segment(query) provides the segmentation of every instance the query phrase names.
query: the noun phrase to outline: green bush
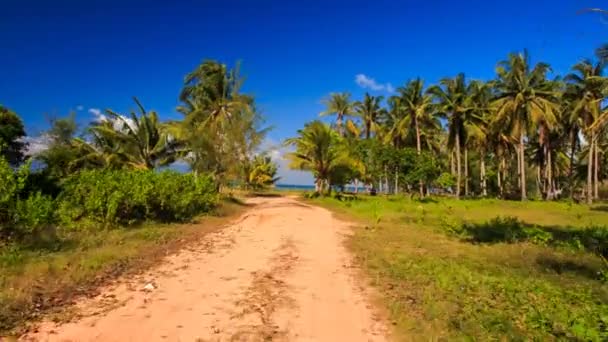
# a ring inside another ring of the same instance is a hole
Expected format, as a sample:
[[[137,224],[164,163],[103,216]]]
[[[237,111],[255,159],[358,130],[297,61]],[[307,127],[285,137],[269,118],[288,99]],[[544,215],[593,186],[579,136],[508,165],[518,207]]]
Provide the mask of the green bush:
[[[21,235],[20,238],[30,235],[36,235],[54,222],[54,202],[49,196],[45,196],[40,193],[36,193],[24,199],[19,199],[16,203],[14,213],[14,219],[13,224],[16,231]]]
[[[210,211],[217,202],[217,194],[215,185],[210,176],[196,176],[170,171],[159,172],[149,171],[92,170],[82,172],[68,178],[64,184],[63,189],[58,198],[58,212],[60,219],[65,225],[69,225],[76,221],[83,219],[108,225],[128,225],[147,220],[153,220],[166,222],[177,221],[186,221],[198,214]]]
[[[0,157],[0,201],[0,241],[5,240],[20,240],[26,237],[37,235],[39,232],[53,223],[53,203],[52,199],[39,193],[29,194],[24,190],[29,176],[29,171],[30,165],[27,163],[17,170],[12,169],[7,161]]]

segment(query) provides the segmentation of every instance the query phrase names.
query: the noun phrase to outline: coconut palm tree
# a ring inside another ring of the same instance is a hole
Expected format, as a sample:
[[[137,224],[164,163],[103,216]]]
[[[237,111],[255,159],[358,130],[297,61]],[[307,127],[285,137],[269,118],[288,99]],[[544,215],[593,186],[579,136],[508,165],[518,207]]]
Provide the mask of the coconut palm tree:
[[[342,137],[345,134],[343,124],[346,117],[354,114],[353,104],[350,98],[351,95],[348,93],[332,93],[329,97],[323,100],[323,104],[326,106],[326,110],[320,113],[320,116],[335,115],[336,117],[336,124],[338,132]]]
[[[468,145],[476,149],[479,153],[480,165],[480,184],[482,196],[487,196],[486,161],[486,157],[488,150],[488,137],[489,123],[494,113],[491,106],[492,95],[493,96],[491,83],[486,83],[475,80],[469,83],[469,99],[471,108],[465,117],[464,127],[466,132]],[[465,175],[465,186],[467,181]],[[469,169],[465,165],[465,170]],[[469,192],[465,190],[465,193]]]
[[[396,125],[395,131],[406,135],[413,131],[415,137],[417,154],[420,155],[422,151],[422,139],[423,133],[428,128],[434,129],[437,125],[437,121],[431,109],[432,101],[432,97],[425,92],[423,79],[418,78],[410,81],[403,87],[397,88],[398,94],[393,102],[399,106],[398,112],[402,114],[393,124]],[[420,195],[424,197],[424,184],[421,180],[419,186]]]
[[[381,107],[381,103],[384,97],[380,96],[372,96],[367,92],[364,97],[363,101],[356,101],[354,104],[354,108],[355,112],[362,122],[363,128],[363,133],[366,139],[370,139],[372,132],[377,132],[379,127],[380,121],[383,111]]]
[[[178,111],[185,115],[185,121],[192,125],[215,123],[222,121],[229,120],[236,116],[238,112],[245,110],[250,110],[253,105],[253,99],[249,96],[239,93],[243,80],[239,73],[239,65],[229,71],[226,65],[213,61],[209,60],[204,62],[193,71],[187,75],[184,82],[184,86],[180,94],[180,99],[183,104],[177,107]]]
[[[91,127],[91,131],[95,134],[99,136],[102,141],[111,141],[115,145],[120,145],[118,153],[124,158],[129,166],[138,169],[151,169],[172,163],[177,158],[177,142],[168,134],[163,129],[156,112],[147,112],[137,98],[133,98],[139,110],[139,115],[132,110],[129,117],[119,114],[109,109],[105,112],[113,124],[103,124]]]
[[[320,121],[314,121],[306,124],[304,128],[298,131],[298,136],[286,140],[284,144],[295,147],[295,151],[286,155],[291,161],[290,167],[294,169],[311,171],[315,178],[315,190],[318,192],[329,190],[331,186],[330,182],[335,177],[335,173],[342,170],[350,165],[350,158],[342,143],[341,137],[326,124]]]
[[[584,60],[572,66],[572,72],[565,77],[567,84],[566,95],[572,103],[571,114],[569,121],[574,129],[580,127],[584,128],[587,142],[589,146],[587,169],[587,190],[586,195],[588,204],[592,202],[593,195],[594,166],[597,168],[595,161],[597,138],[597,132],[603,127],[605,119],[602,114],[601,103],[607,94],[608,88],[608,78],[603,76],[604,63],[600,62],[594,63],[589,60]]]
[[[538,63],[532,67],[527,52],[522,53],[511,53],[506,60],[499,62],[496,69],[497,77],[495,84],[497,94],[494,103],[496,110],[496,120],[501,123],[510,127],[512,134],[519,137],[518,148],[518,165],[520,180],[520,191],[522,200],[527,200],[525,168],[525,143],[528,132],[535,130],[540,126],[550,131],[557,123],[556,117],[560,109],[558,99],[559,95],[555,82],[547,80],[547,73],[551,70],[547,63]]]
[[[466,140],[465,117],[470,108],[470,102],[468,99],[468,92],[464,74],[460,73],[455,78],[445,78],[441,80],[439,84],[428,89],[428,93],[434,98],[434,113],[447,119],[448,125],[448,145],[456,152],[457,176],[456,194],[457,198],[460,196],[460,191],[462,183],[461,178],[461,174],[462,170],[461,165],[461,148]]]

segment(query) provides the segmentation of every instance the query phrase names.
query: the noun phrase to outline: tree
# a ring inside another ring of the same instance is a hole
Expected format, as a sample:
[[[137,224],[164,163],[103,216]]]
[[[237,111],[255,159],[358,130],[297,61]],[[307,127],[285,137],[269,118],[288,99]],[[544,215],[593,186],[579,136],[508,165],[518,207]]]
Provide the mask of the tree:
[[[72,143],[78,133],[78,126],[75,120],[75,114],[71,113],[69,116],[62,118],[52,118],[50,121],[50,128],[41,136],[48,144],[47,148],[33,157],[45,164],[45,174],[52,179],[57,180],[61,179],[72,173],[74,170],[71,163],[79,158],[79,153]]]
[[[99,142],[109,141],[115,146],[119,146],[115,153],[120,155],[130,167],[138,169],[153,169],[157,167],[168,165],[175,161],[178,155],[178,142],[169,135],[160,122],[157,113],[153,111],[148,112],[137,98],[133,98],[139,110],[139,114],[132,110],[129,117],[117,113],[109,109],[105,112],[112,120],[113,124],[102,124],[91,127],[91,131],[95,134],[100,137]]]
[[[596,165],[595,161],[597,138],[597,133],[602,126],[602,118],[601,103],[604,99],[608,90],[608,79],[603,76],[604,63],[600,62],[594,63],[589,60],[584,60],[572,66],[572,72],[565,77],[567,83],[566,96],[572,101],[571,110],[571,114],[569,120],[571,124],[572,134],[578,134],[578,129],[582,127],[585,131],[586,139],[589,147],[587,169],[587,202],[591,204],[593,197],[593,170]],[[573,148],[575,148],[575,142],[573,142]]]
[[[353,104],[351,101],[349,93],[332,93],[328,98],[323,100],[324,105],[326,106],[326,110],[320,113],[320,116],[335,115],[336,117],[336,124],[338,132],[341,137],[345,135],[343,124],[346,117],[352,115],[354,112],[353,108]]]
[[[400,126],[395,130],[403,133],[408,132],[414,132],[415,136],[417,154],[420,155],[422,151],[422,144],[421,140],[423,132],[427,128],[435,129],[438,125],[432,109],[432,96],[425,94],[424,81],[418,78],[407,83],[405,87],[397,88],[399,100],[393,101],[399,105],[399,111],[404,114],[402,117],[393,124]],[[424,183],[422,178],[420,178],[419,188],[420,196],[424,196]]]
[[[366,93],[364,97],[363,101],[356,101],[354,104],[354,108],[356,113],[363,123],[364,135],[367,140],[371,137],[372,132],[377,132],[379,128],[380,120],[383,111],[381,107],[381,103],[384,97],[380,96],[376,97]]]
[[[457,169],[456,197],[460,197],[461,181],[461,148],[466,138],[466,133],[464,125],[466,113],[470,110],[469,105],[467,87],[464,74],[462,73],[453,78],[445,78],[441,80],[439,85],[429,88],[428,93],[432,95],[435,103],[434,108],[436,114],[446,118],[448,122],[448,145],[456,151]]]
[[[467,138],[467,142],[479,152],[480,168],[480,183],[482,196],[487,196],[487,189],[486,166],[485,160],[488,149],[487,143],[488,141],[488,124],[493,114],[491,106],[492,95],[492,88],[490,84],[479,81],[472,81],[469,85],[469,98],[471,107],[466,116],[464,124]]]
[[[343,172],[344,168],[350,166],[351,160],[342,143],[342,138],[327,125],[319,121],[313,121],[305,125],[303,129],[297,131],[299,136],[285,140],[285,144],[295,147],[295,151],[286,155],[291,161],[290,167],[294,169],[311,171],[315,179],[315,191],[321,192],[330,190],[332,178],[337,178],[339,172]]]
[[[262,190],[272,186],[281,178],[277,177],[278,168],[276,163],[272,161],[271,156],[263,155],[256,155],[249,164],[245,167],[246,185],[249,189],[258,190]]]
[[[518,166],[520,178],[520,191],[522,200],[526,200],[527,196],[526,190],[525,161],[525,145],[528,132],[541,126],[551,130],[557,123],[556,116],[559,111],[558,93],[555,82],[547,80],[547,73],[551,70],[547,63],[538,63],[531,68],[528,54],[525,50],[523,53],[511,53],[506,60],[499,62],[496,69],[497,79],[495,84],[497,95],[495,102],[496,110],[496,120],[508,127],[513,135],[519,137],[518,146]]]
[[[24,159],[24,152],[26,145],[22,139],[26,136],[23,123],[17,114],[5,107],[0,105],[0,156],[4,157],[12,166],[18,166]]]
[[[184,105],[178,106],[178,111],[185,115],[185,120],[191,124],[195,125],[199,124],[206,124],[233,119],[236,116],[242,111],[251,109],[250,106],[253,105],[253,99],[246,95],[239,93],[244,80],[240,77],[238,64],[234,69],[229,70],[225,64],[210,60],[206,60],[184,78],[184,86],[180,94],[180,99]]]
[[[256,108],[253,97],[239,92],[244,80],[239,75],[238,65],[233,69],[228,69],[226,65],[213,61],[205,61],[186,77],[180,97],[182,103],[177,110],[184,115],[184,120],[170,122],[166,125],[172,137],[181,142],[184,150],[182,158],[186,160],[195,173],[207,172],[213,174],[218,184],[226,184],[229,178],[238,179],[242,176],[242,170],[263,140],[270,127],[262,127],[263,118]]]

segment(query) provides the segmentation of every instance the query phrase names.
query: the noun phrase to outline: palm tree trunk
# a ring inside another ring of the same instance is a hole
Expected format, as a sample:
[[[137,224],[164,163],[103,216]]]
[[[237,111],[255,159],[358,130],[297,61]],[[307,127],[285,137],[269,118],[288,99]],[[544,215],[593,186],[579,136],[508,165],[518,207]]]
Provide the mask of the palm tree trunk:
[[[497,170],[497,182],[499,193],[499,197],[503,198],[503,191],[502,176],[503,168],[502,168],[504,157],[501,156],[501,159],[498,165]]]
[[[394,193],[397,194],[398,194],[398,167],[395,167],[395,173],[394,188],[395,186]]]
[[[593,146],[595,138],[593,132],[589,141],[590,147],[589,145],[588,158],[587,183],[587,191],[586,196],[588,205],[589,204],[591,204],[593,200],[593,163],[594,159],[593,156],[593,152],[594,146]]]
[[[552,200],[552,192],[551,169],[551,157],[547,142],[544,147],[545,160],[544,171],[543,189],[544,193],[544,200]]]
[[[520,167],[521,181],[520,179],[521,187],[521,200],[523,201],[527,199],[526,188],[525,167],[524,143],[524,134],[523,129],[520,133],[520,142],[519,146],[520,152]]]
[[[484,152],[480,153],[480,182],[482,194],[483,197],[487,197],[486,179],[486,175],[485,164]]]
[[[540,195],[542,199],[543,197],[544,191],[543,186],[544,188],[543,181],[541,175],[541,166],[539,163],[536,167],[536,181],[537,191]]]
[[[521,188],[521,158],[519,146],[518,144],[516,148],[517,150],[516,156],[517,162],[517,187],[520,188]]]
[[[416,138],[417,148],[417,154],[420,155],[421,153],[421,139],[419,125],[417,118],[413,121],[415,121]],[[424,184],[422,180],[420,180],[419,183],[419,188],[420,196],[424,198]]]
[[[574,161],[576,149],[577,136],[574,130],[571,133],[571,146],[570,161],[568,178],[569,180],[569,189],[571,198],[574,198],[574,181],[573,177],[574,165]]]
[[[469,184],[468,165],[468,149],[465,145],[464,152],[464,174],[465,196],[469,197]]]
[[[338,114],[336,120],[336,127],[337,125],[338,132],[340,136],[344,136],[343,121],[343,116],[340,114]]]
[[[354,187],[355,185],[354,192],[356,194],[358,194],[358,187],[359,187],[358,183],[359,183],[358,179],[355,179],[354,182]]]
[[[456,146],[456,157],[457,177],[456,194],[456,198],[460,198],[461,175],[461,165],[460,146],[460,142],[459,135],[460,134],[456,133],[456,142],[455,140]]]
[[[456,174],[456,168],[455,164],[454,151],[452,151],[454,150],[450,151],[450,166],[451,174],[454,175]]]
[[[598,179],[599,169],[599,161],[598,154],[599,156],[598,149],[598,137],[596,136],[594,144],[594,199],[599,199],[599,183]]]

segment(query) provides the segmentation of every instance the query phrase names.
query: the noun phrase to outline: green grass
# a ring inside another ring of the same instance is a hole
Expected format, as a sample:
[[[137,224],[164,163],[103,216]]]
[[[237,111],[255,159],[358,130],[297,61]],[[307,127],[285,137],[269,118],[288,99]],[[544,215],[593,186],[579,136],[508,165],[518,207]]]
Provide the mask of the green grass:
[[[34,320],[43,314],[65,314],[64,306],[74,300],[76,296],[94,293],[96,288],[119,275],[128,272],[137,272],[153,265],[166,254],[174,251],[210,232],[220,228],[227,220],[234,216],[244,208],[244,203],[234,199],[223,201],[213,215],[204,216],[198,219],[196,224],[157,224],[151,223],[133,228],[119,228],[115,229],[68,232],[37,241],[36,246],[8,246],[0,247],[0,336],[19,332],[29,321]]]
[[[453,340],[608,340],[608,286],[606,282],[606,265],[597,253],[608,253],[605,248],[608,241],[608,213],[605,206],[598,205],[593,207],[563,203],[531,202],[524,203],[493,200],[471,200],[435,199],[422,202],[401,197],[385,198],[363,197],[359,200],[341,201],[324,197],[312,201],[361,222],[350,243],[357,258],[367,271],[373,284],[379,288],[399,337],[408,340],[448,339]],[[496,219],[500,216],[513,218]]]

